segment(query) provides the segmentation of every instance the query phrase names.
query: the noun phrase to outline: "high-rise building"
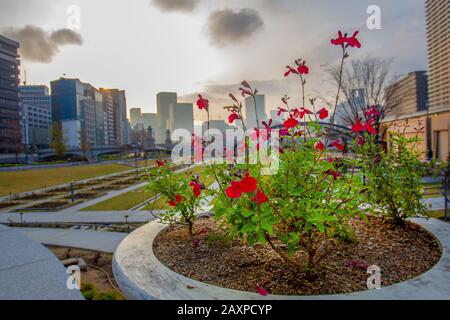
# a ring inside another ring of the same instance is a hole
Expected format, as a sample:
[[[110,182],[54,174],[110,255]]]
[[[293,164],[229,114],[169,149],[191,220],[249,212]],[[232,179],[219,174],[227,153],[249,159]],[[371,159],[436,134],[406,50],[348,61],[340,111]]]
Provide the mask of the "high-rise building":
[[[100,88],[100,92],[102,93],[103,97],[103,110],[105,118],[104,120],[105,126],[105,139],[108,145],[117,145],[121,144],[116,140],[116,134],[115,129],[117,125],[121,125],[116,123],[114,115],[115,113],[113,100],[111,96],[107,90]]]
[[[427,40],[428,50],[428,90],[429,108],[431,127],[429,134],[431,141],[432,157],[446,162],[449,158],[450,142],[449,130],[450,126],[450,0],[426,0],[426,7]]]
[[[165,143],[167,136],[167,130],[171,127],[170,120],[170,109],[174,107],[177,102],[177,94],[174,92],[161,92],[157,94],[157,103],[158,125],[155,129],[155,139],[156,143]]]
[[[193,103],[176,103],[170,111],[170,116],[169,121],[170,125],[169,129],[172,131],[178,129],[184,129],[192,133],[194,129],[193,126],[194,119],[193,118]]]
[[[427,151],[431,149],[430,122],[428,117],[427,86],[427,75],[426,71],[417,71],[410,73],[404,77],[388,86],[385,90],[385,98],[384,117],[381,131],[385,134],[384,138],[388,141],[388,149],[392,145],[391,135],[396,132],[408,137],[416,136],[420,139],[416,146],[418,151],[422,153],[422,159],[426,159]]]
[[[85,84],[85,95],[89,96],[92,100],[94,104],[95,131],[95,146],[101,146],[106,145],[108,140],[106,123],[107,121],[107,115],[105,115],[104,108],[103,96],[99,90],[89,84]]]
[[[426,0],[426,11],[427,33],[429,77],[428,85],[428,89],[430,112],[450,111],[450,0]]]
[[[96,134],[97,134],[96,125],[97,121],[96,116],[96,98],[90,85],[83,83],[78,79],[73,79],[61,78],[51,82],[52,114],[52,120],[60,122],[64,135],[67,146],[71,148],[76,148],[80,147],[81,137],[85,137],[87,145],[96,145],[98,141]],[[99,107],[103,110],[103,104]]]
[[[20,63],[18,53],[19,43],[10,39],[0,35],[0,153],[18,153],[23,151],[23,145],[21,127],[20,114],[19,85],[19,67]]]
[[[148,129],[148,127],[151,127],[153,131],[154,132],[157,127],[158,123],[158,115],[155,113],[142,113],[142,122],[145,129]]]
[[[19,87],[19,92],[22,111],[22,129],[24,137],[24,143],[27,145],[33,145],[39,148],[48,148],[50,144],[50,131],[52,122],[51,107],[51,98],[48,87],[44,85],[24,85]]]
[[[428,96],[427,89],[427,75],[426,71],[416,71],[411,73],[387,87],[385,91],[385,117],[408,115],[411,116],[417,112],[423,111],[427,109]]]
[[[138,124],[143,124],[143,120],[141,110],[141,108],[130,108],[129,113],[130,111],[130,123],[132,127],[132,128]]]
[[[257,119],[259,122],[259,126],[262,126],[262,121],[266,121],[267,117],[265,109],[265,96],[258,94],[255,98],[256,102],[256,106],[257,118],[255,112],[255,105],[253,97],[246,97],[245,100],[245,124],[248,130],[249,129],[257,127]]]
[[[126,95],[125,90],[115,89],[109,89],[110,92],[113,98],[115,114],[116,134],[117,140],[120,136],[120,145],[126,144],[130,143],[130,131],[129,127],[130,127],[127,115],[127,106]],[[116,125],[120,122],[120,126]]]

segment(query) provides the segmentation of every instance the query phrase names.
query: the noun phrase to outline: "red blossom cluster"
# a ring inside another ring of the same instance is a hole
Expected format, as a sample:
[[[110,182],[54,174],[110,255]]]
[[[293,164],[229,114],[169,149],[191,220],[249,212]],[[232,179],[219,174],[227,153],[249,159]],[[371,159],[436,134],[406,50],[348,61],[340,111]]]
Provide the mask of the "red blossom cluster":
[[[361,44],[359,41],[356,37],[358,35],[359,31],[355,31],[352,36],[348,37],[346,33],[344,36],[340,30],[338,33],[338,38],[334,39],[331,40],[331,44],[344,47],[345,46],[352,47],[361,48]]]
[[[176,196],[175,194],[175,199],[170,199],[168,202],[169,205],[173,207],[176,207],[178,204],[179,203],[183,200],[183,197],[181,195],[177,194]]]
[[[261,190],[257,190],[258,181],[254,178],[250,176],[249,172],[247,172],[244,178],[238,181],[231,181],[231,185],[225,190],[226,194],[229,198],[236,199],[241,197],[243,193],[253,193],[257,191],[256,195],[250,199],[258,204],[258,205],[267,202],[267,197]]]

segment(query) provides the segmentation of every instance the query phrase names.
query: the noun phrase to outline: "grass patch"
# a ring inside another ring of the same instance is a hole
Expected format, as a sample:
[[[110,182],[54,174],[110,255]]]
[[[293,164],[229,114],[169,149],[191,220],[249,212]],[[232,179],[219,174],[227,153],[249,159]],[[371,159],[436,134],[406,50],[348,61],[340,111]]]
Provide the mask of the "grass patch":
[[[128,166],[117,164],[99,164],[97,165],[87,165],[58,168],[46,169],[40,169],[10,172],[0,172],[0,196],[9,195],[10,192],[15,194],[32,190],[71,182],[120,172],[130,170]]]
[[[81,211],[111,211],[128,210],[141,203],[149,199],[154,196],[151,192],[147,190],[147,187],[141,187],[104,201],[83,209]],[[182,176],[187,178],[193,175],[201,174],[205,168],[204,166],[197,166],[177,174],[178,176]],[[213,178],[209,177],[205,180],[201,179],[206,182],[210,181],[213,182]]]
[[[438,219],[444,217],[445,213],[444,214],[444,210],[436,210],[432,211],[429,211],[427,212],[429,216],[429,217]],[[448,216],[450,217],[450,212],[449,210]],[[450,223],[450,221],[445,221],[448,223]]]
[[[124,210],[128,210],[142,202],[151,197],[151,195],[146,186],[133,190],[123,194],[101,202],[83,209],[80,211],[109,211],[113,210],[117,211]]]

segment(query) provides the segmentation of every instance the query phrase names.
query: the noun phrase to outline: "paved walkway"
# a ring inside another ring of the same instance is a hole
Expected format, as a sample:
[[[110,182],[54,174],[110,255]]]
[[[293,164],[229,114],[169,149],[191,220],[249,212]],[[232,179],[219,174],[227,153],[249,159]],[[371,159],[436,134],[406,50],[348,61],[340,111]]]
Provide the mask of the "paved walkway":
[[[32,240],[23,233],[0,224],[0,300],[83,300],[79,290],[68,290],[66,284],[69,275],[64,267],[58,259],[46,248],[39,243]]]
[[[122,240],[128,235],[127,233],[85,230],[65,229],[40,228],[15,228],[13,229],[24,234],[35,241],[47,245],[52,245],[77,248],[104,252],[113,253]]]
[[[445,198],[443,197],[438,197],[434,198],[427,198],[422,200],[425,205],[431,204],[431,210],[443,210],[445,207]]]
[[[108,192],[107,194],[84,202],[74,206],[69,207],[58,212],[62,213],[67,212],[79,211],[83,209],[94,205],[112,198],[123,194],[134,190],[145,186],[149,183],[147,182],[143,182],[120,190],[112,191]]]
[[[88,211],[73,211],[69,212],[33,212],[23,213],[23,222],[30,223],[102,223],[106,224],[115,223],[125,223],[125,216],[128,216],[127,221],[131,223],[144,223],[155,219],[154,215],[149,211],[98,211],[94,212]],[[0,223],[7,223],[11,222],[20,223],[20,214],[15,212],[5,212],[0,214]],[[154,214],[156,214],[161,211],[155,211]]]

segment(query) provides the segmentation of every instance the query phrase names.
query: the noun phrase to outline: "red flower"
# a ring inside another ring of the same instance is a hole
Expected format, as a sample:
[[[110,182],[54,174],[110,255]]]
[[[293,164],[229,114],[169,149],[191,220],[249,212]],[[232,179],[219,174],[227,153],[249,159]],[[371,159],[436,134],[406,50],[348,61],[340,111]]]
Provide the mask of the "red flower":
[[[328,117],[329,113],[327,109],[325,108],[323,108],[318,111],[319,117],[322,120]]]
[[[356,37],[358,35],[359,31],[355,31],[353,35],[352,36],[347,38],[346,41],[348,45],[349,46],[353,48],[354,47],[361,48],[361,44],[360,43]]]
[[[257,180],[249,175],[249,173],[247,172],[245,177],[239,182],[240,184],[241,190],[246,193],[248,193],[255,192],[257,187]]]
[[[307,109],[303,107],[302,107],[298,113],[298,115],[300,118],[300,119],[304,118],[306,114],[313,114],[313,112],[308,109]]]
[[[165,164],[165,162],[161,160],[156,160],[157,166],[159,167],[163,167]]]
[[[235,181],[231,181],[231,186],[227,187],[225,191],[228,197],[231,198],[240,198],[242,194],[241,184],[239,182]]]
[[[268,294],[268,293],[267,289],[264,288],[258,284],[257,285],[257,290],[259,294],[263,296],[267,296]]]
[[[287,66],[285,67],[289,70],[285,72],[284,75],[286,77],[290,75],[291,73],[294,74],[298,74],[298,72],[296,70],[289,66]]]
[[[281,114],[282,113],[287,112],[289,111],[283,108],[279,107],[278,108],[277,116],[279,117]]]
[[[255,202],[259,205],[263,203],[267,202],[267,196],[260,190],[258,190],[256,196],[251,199],[251,200]]]
[[[287,119],[284,123],[284,128],[287,129],[293,128],[297,126],[299,123],[298,121],[291,116],[291,117]]]
[[[243,88],[239,88],[239,90],[240,90],[243,97],[250,96],[252,95],[252,92],[248,90]]]
[[[209,106],[209,100],[205,99],[201,94],[198,95],[199,99],[197,101],[197,105],[200,110],[204,109],[205,110],[207,111]]]
[[[169,205],[174,207],[178,205],[177,204],[181,202],[183,198],[182,197],[182,196],[177,194],[175,197],[175,200],[172,200],[172,199],[168,201],[168,203]]]
[[[297,70],[299,74],[308,75],[309,73],[309,68],[305,65],[305,61],[303,61],[302,65],[300,65],[297,69]]]
[[[371,106],[366,112],[365,110],[365,115],[368,117],[377,117],[381,114],[380,113],[376,105]]]
[[[279,130],[279,135],[281,136],[285,136],[289,134],[288,129],[284,128],[283,128]]]
[[[372,125],[374,121],[373,118],[366,122],[365,126],[364,124],[364,129],[368,132],[373,135],[376,135],[377,131],[376,130]]]
[[[193,188],[193,192],[195,196],[195,197],[199,197],[201,193],[202,185],[198,183],[199,182],[193,180],[193,181],[190,182],[189,185],[190,186]]]
[[[334,180],[337,180],[337,178],[342,176],[342,173],[338,172],[335,171],[330,169],[331,170],[328,170],[324,173],[328,173],[326,174],[333,176]]]
[[[331,43],[334,45],[340,45],[340,46],[344,45],[344,44],[347,40],[347,38],[343,37],[342,32],[340,31],[338,31],[338,38],[336,39],[331,39]]]
[[[353,48],[354,47],[361,48],[361,45],[359,41],[356,37],[358,35],[359,31],[355,31],[351,37],[343,36],[341,31],[339,31],[338,34],[338,38],[336,39],[332,39],[331,42],[333,45],[337,45],[344,46],[344,44],[347,44],[348,46]]]
[[[335,147],[340,151],[344,151],[345,147],[344,149],[344,145],[341,144],[339,140],[336,140],[332,142],[331,145],[331,146]]]
[[[320,141],[316,144],[315,148],[318,150],[323,151],[325,148],[324,143],[323,145],[322,141]]]
[[[248,171],[245,177],[239,181],[231,181],[231,186],[228,187],[225,191],[228,197],[231,198],[240,198],[243,192],[244,193],[251,193],[256,191],[257,187],[257,180],[249,175]]]
[[[239,115],[236,113],[234,112],[230,114],[228,118],[229,123],[232,124],[235,120],[240,119]]]
[[[360,132],[364,131],[365,128],[364,127],[358,119],[352,126],[352,131],[355,132]]]

